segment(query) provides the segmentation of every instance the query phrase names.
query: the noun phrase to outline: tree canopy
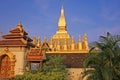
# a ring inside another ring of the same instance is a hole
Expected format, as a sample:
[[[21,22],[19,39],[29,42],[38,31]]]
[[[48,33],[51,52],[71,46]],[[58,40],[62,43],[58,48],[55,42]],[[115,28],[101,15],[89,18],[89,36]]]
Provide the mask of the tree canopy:
[[[83,77],[87,76],[88,78],[88,80],[119,80],[120,78],[120,35],[112,35],[108,32],[107,31],[107,36],[100,36],[100,41],[98,42],[94,42],[92,45],[92,47],[89,54],[84,62],[84,67],[88,68],[92,68],[85,71],[84,72]],[[98,50],[98,52],[94,53],[96,52],[93,52],[94,48],[97,48]]]

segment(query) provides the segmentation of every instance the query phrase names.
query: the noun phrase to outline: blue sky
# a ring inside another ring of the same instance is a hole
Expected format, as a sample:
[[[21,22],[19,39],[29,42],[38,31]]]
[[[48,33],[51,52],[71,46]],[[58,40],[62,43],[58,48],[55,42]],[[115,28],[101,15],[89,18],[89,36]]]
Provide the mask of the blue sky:
[[[62,5],[64,6],[66,20],[67,22],[67,29],[71,36],[74,36],[76,40],[80,34],[82,36],[85,34],[83,33],[87,33],[89,42],[97,41],[100,35],[105,35],[106,32],[110,32],[113,34],[120,34],[120,0],[0,0],[0,32],[2,32],[5,34],[12,28],[13,28],[21,21],[25,30],[28,32],[31,37],[37,35],[35,36],[39,36],[43,39],[44,35],[45,36],[48,38],[49,38],[57,31],[58,27],[57,25],[60,14],[60,10]]]

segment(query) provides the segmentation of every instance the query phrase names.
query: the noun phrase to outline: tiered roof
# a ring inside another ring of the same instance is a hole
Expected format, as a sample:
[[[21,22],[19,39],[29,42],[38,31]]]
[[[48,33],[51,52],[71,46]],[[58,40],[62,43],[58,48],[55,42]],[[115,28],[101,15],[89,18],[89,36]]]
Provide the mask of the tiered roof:
[[[29,45],[30,46],[34,46],[34,44],[32,44],[32,40],[29,36],[28,38],[28,33],[24,30],[22,24],[20,23],[18,23],[16,27],[10,30],[8,34],[4,34],[2,35],[2,39],[0,41],[0,46],[25,46]]]
[[[27,61],[44,61],[42,60],[46,59],[45,54],[46,53],[38,48],[31,48],[29,52],[26,57]]]

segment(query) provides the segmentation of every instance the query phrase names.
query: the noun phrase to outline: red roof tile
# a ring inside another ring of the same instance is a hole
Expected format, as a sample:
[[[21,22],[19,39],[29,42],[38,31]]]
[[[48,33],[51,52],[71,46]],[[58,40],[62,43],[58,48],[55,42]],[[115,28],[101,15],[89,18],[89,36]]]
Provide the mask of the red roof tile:
[[[17,45],[15,46],[22,45],[20,46],[27,45],[23,42],[21,41],[23,40],[8,40],[4,39],[6,40],[0,40],[0,46],[8,46],[6,45],[11,46],[15,45],[13,46]]]
[[[2,37],[6,39],[17,38],[21,38],[23,36],[19,33],[13,33],[15,34],[11,33],[10,34],[2,35]]]
[[[18,28],[16,27],[11,30],[9,31],[12,33],[17,33],[24,32],[25,35],[29,35],[28,34],[23,28],[22,31]]]
[[[29,61],[42,61],[43,60],[43,56],[44,56],[42,51],[38,48],[33,48],[29,50],[31,51],[27,54],[26,59]]]

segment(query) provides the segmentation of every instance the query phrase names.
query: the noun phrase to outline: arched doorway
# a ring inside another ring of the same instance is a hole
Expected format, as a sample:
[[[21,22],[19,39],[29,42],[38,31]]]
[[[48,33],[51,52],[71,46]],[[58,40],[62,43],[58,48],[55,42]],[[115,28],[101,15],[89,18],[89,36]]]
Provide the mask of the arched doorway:
[[[0,61],[0,78],[10,78],[11,70],[11,63],[10,59],[8,55],[2,55]]]
[[[14,71],[15,63],[16,59],[14,54],[11,52],[10,52],[8,48],[6,48],[1,52],[0,53],[0,78],[11,78],[15,76],[14,72],[16,71]]]

